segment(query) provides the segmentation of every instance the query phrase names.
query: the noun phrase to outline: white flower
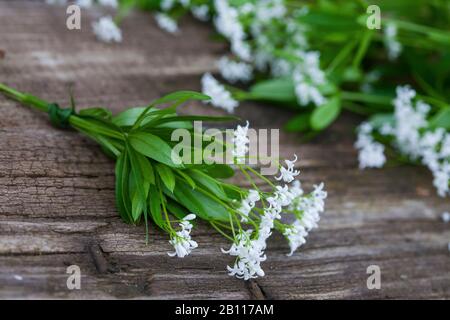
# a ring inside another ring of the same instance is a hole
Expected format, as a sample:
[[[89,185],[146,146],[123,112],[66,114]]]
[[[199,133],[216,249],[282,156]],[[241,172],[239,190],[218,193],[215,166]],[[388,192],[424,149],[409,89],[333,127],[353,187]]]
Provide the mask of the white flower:
[[[85,8],[90,8],[93,4],[93,0],[78,0],[74,3],[79,6]]]
[[[246,197],[246,198],[242,200],[240,206],[237,210],[241,215],[241,221],[243,222],[247,222],[248,220],[248,216],[251,211],[255,206],[256,202],[260,201],[260,196],[258,191],[254,190],[249,190],[249,192]]]
[[[250,81],[253,77],[253,68],[251,65],[244,62],[238,62],[230,60],[228,57],[224,56],[218,62],[218,66],[222,77],[231,83],[235,83],[239,81],[246,82]]]
[[[368,168],[379,168],[383,166],[386,162],[386,158],[384,154],[384,146],[376,141],[372,143],[368,144],[359,150],[359,154],[358,158],[359,162],[359,166],[361,169]]]
[[[444,223],[446,223],[450,222],[450,214],[449,212],[446,212],[442,213],[441,217]]]
[[[184,7],[188,7],[190,4],[190,0],[179,0],[180,4]]]
[[[113,21],[111,16],[104,16],[98,21],[93,23],[92,26],[94,33],[99,40],[106,42],[122,42],[122,36],[121,31]]]
[[[118,6],[118,1],[116,0],[98,0],[99,4],[103,6],[108,6],[113,8],[117,8]]]
[[[63,5],[67,4],[68,1],[66,0],[46,0],[46,3],[50,5]]]
[[[172,9],[175,4],[175,0],[163,0],[160,2],[160,6],[163,11],[167,11],[171,9]]]
[[[266,260],[266,255],[263,253],[266,246],[265,241],[257,239],[252,239],[251,236],[253,232],[252,230],[248,230],[240,233],[236,237],[235,242],[228,251],[222,249],[222,252],[237,257],[234,267],[226,266],[230,276],[235,276],[238,278],[246,280],[264,276],[265,274],[261,267],[260,263]]]
[[[166,14],[159,13],[154,16],[159,27],[163,30],[170,33],[176,33],[178,30],[178,26],[175,20],[174,20]]]
[[[229,39],[233,41],[242,40],[245,36],[244,30],[239,20],[239,15],[237,10],[229,5],[227,0],[215,0],[214,3],[217,15],[214,21],[216,27],[219,33],[220,33]]]
[[[232,98],[231,94],[226,90],[224,86],[219,83],[210,73],[205,73],[202,78],[202,89],[203,93],[211,97],[210,103],[215,107],[221,108],[231,113],[232,113],[237,106],[238,106],[238,102]]]
[[[450,191],[449,186],[449,182],[450,176],[449,172],[447,172],[443,170],[437,170],[433,172],[434,177],[433,182],[433,184],[436,188],[439,196],[444,197],[445,197],[448,192]]]
[[[403,48],[402,47],[401,43],[397,41],[397,29],[396,25],[392,23],[388,23],[385,29],[384,33],[385,37],[384,42],[386,47],[388,51],[388,56],[390,60],[395,60],[401,53]]]
[[[373,129],[369,123],[365,122],[360,125],[358,131],[358,137],[355,146],[359,151],[358,159],[359,161],[359,166],[361,169],[368,168],[378,168],[383,166],[386,162],[386,158],[384,154],[384,146],[377,142],[375,142],[371,134]]]
[[[293,72],[293,79],[295,86],[295,91],[299,105],[305,106],[312,103],[316,106],[320,106],[326,103],[327,99],[322,95],[318,88],[318,86],[325,83],[325,73],[320,68],[320,54],[315,51],[303,52],[305,51],[298,51],[298,56],[301,61]]]
[[[300,171],[294,169],[295,162],[297,161],[297,157],[298,156],[294,155],[295,159],[291,161],[289,160],[285,160],[285,161],[287,168],[281,167],[280,170],[280,175],[279,177],[275,177],[276,180],[282,180],[287,183],[288,183],[292,182],[295,178],[300,172]]]
[[[294,180],[290,186],[289,191],[291,195],[293,198],[297,198],[303,195],[304,193],[304,192],[301,186],[301,182],[299,180]]]
[[[290,253],[286,255],[291,256],[302,244],[306,243],[306,239],[305,239],[308,234],[308,233],[303,225],[301,225],[299,220],[296,220],[293,224],[286,228],[283,234],[288,240],[288,242],[290,246]]]
[[[245,61],[249,61],[252,60],[252,55],[250,45],[242,39],[240,38],[232,38],[231,43],[231,49],[234,54],[241,59]]]
[[[283,59],[276,59],[271,62],[271,74],[275,77],[282,77],[288,75],[292,72],[292,66],[287,60]]]
[[[245,161],[245,157],[248,151],[249,150],[248,145],[250,141],[248,137],[248,133],[249,123],[248,120],[245,127],[243,127],[239,125],[237,127],[235,131],[234,129],[233,144],[233,149],[232,154],[235,158],[238,163],[242,163]]]
[[[210,18],[208,5],[204,4],[205,5],[195,6],[190,9],[194,17],[202,21],[208,21]]]
[[[257,6],[255,6],[256,10],[256,19],[262,23],[266,23],[273,19],[282,19],[286,13],[286,8],[283,0],[259,0]]]
[[[191,239],[190,233],[193,227],[190,221],[197,217],[193,214],[189,214],[182,219],[180,223],[181,230],[176,233],[169,242],[175,248],[175,252],[169,252],[168,255],[172,257],[176,256],[182,258],[190,254],[192,250],[198,247],[198,243]]]
[[[311,230],[317,228],[320,219],[320,215],[324,210],[324,201],[327,196],[327,192],[323,191],[324,185],[322,182],[319,186],[314,186],[314,191],[306,197],[298,197],[293,200],[290,209],[300,212],[301,217],[298,219],[291,225],[286,228],[283,233],[288,240],[291,250],[288,256],[290,256],[302,245],[306,242],[306,237]]]
[[[289,189],[287,185],[282,186],[284,187],[278,186],[276,186],[276,191],[274,192],[274,196],[275,196],[278,202],[281,207],[290,205],[292,200],[293,200],[293,195],[291,194]]]

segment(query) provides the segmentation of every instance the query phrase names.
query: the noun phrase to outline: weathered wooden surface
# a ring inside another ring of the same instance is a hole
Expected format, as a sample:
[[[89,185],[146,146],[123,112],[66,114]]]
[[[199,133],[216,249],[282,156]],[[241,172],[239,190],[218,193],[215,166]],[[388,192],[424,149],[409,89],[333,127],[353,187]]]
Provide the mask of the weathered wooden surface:
[[[352,147],[354,138],[351,127],[359,120],[347,115],[316,140],[303,145],[296,134],[281,133],[281,156],[301,155],[302,178],[306,186],[324,180],[329,193],[327,208],[319,229],[310,235],[308,243],[293,257],[287,258],[288,246],[280,236],[275,236],[269,247],[265,268],[267,276],[250,283],[227,277],[224,266],[231,260],[218,250],[228,244],[204,225],[200,226],[194,235],[200,246],[190,257],[183,259],[169,258],[166,253],[170,248],[165,234],[151,229],[149,246],[144,244],[144,228],[129,226],[120,221],[114,206],[113,162],[104,156],[95,144],[73,132],[54,130],[45,116],[0,97],[0,298],[210,298],[214,299],[281,298],[293,299],[306,298],[450,298],[450,254],[446,246],[450,239],[450,225],[441,222],[439,215],[450,208],[449,200],[436,198],[429,173],[422,168],[408,167],[361,171],[357,169],[356,154]],[[0,62],[0,81],[63,104],[68,101],[67,86],[73,82],[78,106],[106,105],[116,112],[130,106],[144,104],[162,94],[179,89],[198,89],[202,72],[215,69],[214,60],[227,49],[221,44],[210,40],[210,28],[186,19],[179,36],[170,36],[159,30],[148,14],[134,14],[123,23],[124,44],[106,45],[96,41],[90,29],[90,22],[101,15],[100,11],[82,12],[82,31],[68,31],[65,27],[65,9],[32,2],[0,1],[0,48],[6,55]],[[259,128],[279,128],[293,113],[274,107],[243,104],[236,113]],[[69,291],[66,286],[66,266],[78,264],[83,274],[81,290]],[[381,290],[368,290],[366,268],[371,264],[379,265],[382,273]],[[221,114],[219,110],[193,103],[183,110],[189,113]]]

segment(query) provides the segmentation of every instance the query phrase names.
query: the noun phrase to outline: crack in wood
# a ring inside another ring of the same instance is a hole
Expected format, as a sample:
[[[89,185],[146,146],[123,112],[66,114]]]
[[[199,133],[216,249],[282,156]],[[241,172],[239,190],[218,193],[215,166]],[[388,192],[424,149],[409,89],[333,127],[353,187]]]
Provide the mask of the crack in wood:
[[[250,294],[251,299],[256,300],[266,300],[267,298],[265,293],[260,285],[254,280],[249,280],[246,285],[247,285],[247,288]]]
[[[92,259],[97,271],[102,274],[104,274],[108,272],[109,268],[109,264],[107,260],[104,255],[103,251],[98,243],[92,243],[88,244],[88,252]]]

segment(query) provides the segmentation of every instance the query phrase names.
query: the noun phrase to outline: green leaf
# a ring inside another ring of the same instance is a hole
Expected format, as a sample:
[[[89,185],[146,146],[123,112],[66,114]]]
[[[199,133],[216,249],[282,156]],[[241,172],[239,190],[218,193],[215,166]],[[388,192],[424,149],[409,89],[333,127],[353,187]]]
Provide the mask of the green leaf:
[[[155,185],[151,185],[149,191],[149,199],[148,197],[150,213],[152,218],[156,225],[157,225],[161,228],[164,229],[166,225],[166,223],[162,215],[161,202],[159,191],[157,189]]]
[[[197,215],[201,218],[205,220],[212,220],[229,221],[229,214],[225,207],[215,200],[212,199],[196,189],[192,189],[191,186],[181,179],[178,179],[174,192],[175,197],[177,198],[178,202],[188,209],[193,213]]]
[[[141,196],[137,190],[136,191],[134,194],[132,201],[132,215],[133,219],[135,222],[138,221],[143,212],[146,210],[146,199],[145,199]]]
[[[435,115],[430,119],[429,126],[432,128],[443,128],[449,130],[450,128],[450,109],[446,108],[448,109],[443,109],[441,110]]]
[[[87,116],[96,118],[101,119],[107,120],[111,120],[112,116],[112,114],[110,110],[105,108],[90,108],[86,109],[83,109],[78,112],[78,115],[83,116]]]
[[[213,164],[209,165],[201,165],[193,167],[198,169],[201,170],[210,176],[214,178],[217,178],[226,179],[231,177],[234,176],[235,172],[231,166],[224,164]]]
[[[176,154],[172,154],[172,148],[165,142],[159,137],[149,133],[145,132],[134,132],[129,134],[128,138],[131,145],[136,151],[150,158],[174,168],[179,168],[183,167],[182,161],[180,157]]]
[[[131,207],[129,195],[129,188],[128,184],[129,180],[130,168],[126,151],[122,152],[117,160],[115,170],[115,178],[116,176],[115,185],[115,193],[116,205],[120,215],[123,220],[128,223],[132,223]]]
[[[136,152],[127,145],[127,150],[130,160],[131,166],[130,193],[132,196],[132,214],[134,221],[138,220],[143,211],[146,211],[146,200],[148,195],[150,184],[153,181],[154,184],[154,174],[149,162],[146,158]]]
[[[198,170],[194,169],[189,169],[187,171],[190,177],[199,184],[203,186],[205,188],[204,189],[208,190],[220,199],[225,201],[229,200],[224,190],[220,184],[217,180]]]
[[[234,116],[180,116],[176,115],[176,116],[163,117],[154,123],[155,127],[165,123],[187,121],[185,122],[200,121],[220,122],[227,121],[235,121],[239,120],[239,118]]]
[[[167,188],[168,188],[172,193],[175,187],[175,176],[172,170],[167,166],[163,164],[158,163],[157,165],[156,163],[156,169],[162,181]]]
[[[152,102],[151,105],[166,104],[164,103],[175,102],[183,102],[189,100],[208,100],[212,99],[208,96],[198,92],[192,91],[179,91],[171,93],[170,93]]]
[[[331,124],[335,120],[339,114],[341,110],[341,100],[339,96],[336,96],[329,99],[326,104],[315,108],[311,116],[310,124],[312,129],[317,130],[321,130],[325,128]]]
[[[146,108],[144,107],[134,107],[136,108],[131,108],[124,111],[120,113],[112,118],[112,122],[118,126],[124,127],[125,126],[131,126],[135,123],[138,118]]]
[[[192,189],[195,189],[196,187],[196,185],[193,179],[187,174],[184,171],[176,169],[176,173],[180,176],[190,185]]]
[[[310,127],[310,123],[311,113],[301,113],[290,120],[285,124],[284,128],[286,131],[293,132],[302,132],[306,131],[311,128]]]
[[[291,102],[297,100],[294,84],[291,78],[277,78],[279,79],[274,79],[260,82],[254,85],[250,89],[250,98],[256,100],[264,100],[276,102]]]
[[[176,218],[181,219],[183,219],[186,215],[190,213],[189,210],[179,204],[174,200],[170,199],[168,199],[167,205],[167,209],[169,213],[173,214]]]

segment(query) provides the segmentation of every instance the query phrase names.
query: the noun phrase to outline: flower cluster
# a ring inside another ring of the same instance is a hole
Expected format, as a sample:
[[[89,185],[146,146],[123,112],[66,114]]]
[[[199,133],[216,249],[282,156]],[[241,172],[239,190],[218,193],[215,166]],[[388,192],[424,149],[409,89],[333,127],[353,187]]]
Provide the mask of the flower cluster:
[[[355,143],[355,147],[359,150],[358,158],[359,162],[359,166],[361,169],[368,168],[379,168],[383,166],[386,162],[386,158],[384,152],[384,146],[380,143],[375,141],[372,135],[373,128],[371,124],[366,122],[359,126],[358,131],[357,141]]]
[[[321,106],[326,102],[326,98],[322,94],[318,88],[321,85],[325,84],[325,74],[320,68],[319,52],[306,52],[300,51],[298,54],[300,61],[293,74],[296,95],[300,105],[305,106],[312,103],[316,106]]]
[[[290,77],[294,85],[298,103],[302,106],[312,105],[317,106],[323,105],[327,100],[321,91],[321,87],[327,82],[325,75],[320,66],[320,55],[317,51],[309,51],[304,28],[297,18],[308,11],[306,6],[293,10],[287,9],[285,0],[267,0],[236,2],[225,0],[206,1],[201,5],[179,0],[164,0],[161,4],[161,10],[168,13],[172,11],[177,3],[182,7],[190,9],[194,16],[204,21],[211,17],[217,31],[230,42],[230,48],[234,58],[223,57],[217,62],[221,76],[230,83],[247,82],[253,79],[255,70],[262,72],[269,72],[274,77]],[[218,90],[218,97],[211,95],[216,102],[213,106],[222,108],[229,112],[233,111],[235,107],[229,108],[229,99],[233,99],[237,105],[230,92],[228,99],[223,99],[225,89]],[[209,96],[212,91],[205,91]],[[162,29],[167,29],[163,24]],[[283,50],[283,55],[278,54]]]
[[[396,25],[392,23],[388,23],[384,30],[384,42],[387,49],[388,55],[389,60],[394,60],[398,58],[401,53],[403,49],[402,45],[401,43],[397,41],[397,34],[398,30]]]
[[[99,40],[106,42],[122,42],[122,35],[121,31],[117,26],[113,20],[111,16],[106,16],[101,18],[97,21],[92,23],[92,27],[95,34]]]
[[[249,149],[248,145],[250,141],[249,140],[248,135],[249,123],[248,120],[245,127],[243,127],[239,125],[237,127],[234,131],[232,142],[233,142],[233,148],[232,152],[233,156],[236,160],[236,162],[241,163],[245,162],[245,157]]]
[[[240,81],[245,82],[252,80],[253,76],[253,68],[250,64],[243,62],[234,61],[227,57],[223,57],[217,62],[222,77],[231,83],[235,83]]]
[[[359,131],[358,140],[355,145],[359,150],[360,167],[380,167],[385,163],[384,149],[382,145],[374,141],[373,136],[375,132],[381,136],[392,139],[394,147],[402,154],[406,156],[412,161],[419,161],[430,169],[433,174],[434,178],[433,182],[440,196],[444,197],[450,193],[449,183],[450,177],[450,134],[444,128],[440,127],[433,128],[428,119],[430,115],[431,106],[421,100],[416,98],[416,92],[408,86],[399,86],[396,91],[397,95],[393,103],[395,109],[392,123],[384,122],[378,128],[374,128],[370,123],[366,123],[360,126]]]
[[[211,97],[212,98],[210,102],[214,107],[223,108],[231,114],[238,105],[238,102],[231,96],[230,92],[226,90],[224,86],[219,83],[209,72],[203,75],[201,82],[202,84],[202,89],[203,93]]]
[[[189,214],[182,219],[180,223],[181,230],[176,232],[172,237],[172,239],[168,242],[175,247],[175,252],[169,253],[167,254],[172,257],[176,256],[180,258],[183,258],[191,253],[192,250],[198,247],[198,243],[191,239],[190,234],[193,226],[190,221],[194,220],[196,218],[195,214]]]
[[[166,14],[158,13],[160,14],[156,14],[155,17],[157,23],[159,27],[167,32],[172,33],[176,33],[178,30],[178,26],[176,22]]]
[[[296,155],[293,160],[285,160],[286,167],[280,166],[279,176],[274,178],[284,185],[272,185],[272,191],[264,192],[254,185],[254,189],[248,190],[236,209],[237,217],[243,223],[254,226],[247,230],[242,229],[239,223],[239,230],[234,236],[233,242],[229,250],[222,250],[223,253],[236,257],[233,266],[227,266],[229,275],[246,280],[265,275],[260,263],[266,260],[265,250],[267,246],[267,241],[272,234],[273,230],[277,230],[285,236],[290,246],[290,256],[294,253],[300,245],[305,243],[305,238],[312,229],[317,228],[317,224],[324,209],[324,201],[328,194],[323,189],[324,185],[315,186],[312,193],[305,195],[300,183],[296,178],[301,171],[295,169]],[[284,224],[282,213],[294,215],[295,221],[291,224]],[[238,127],[236,135],[242,137],[245,133],[242,127]],[[242,165],[238,165],[240,169],[245,171],[246,167]]]

